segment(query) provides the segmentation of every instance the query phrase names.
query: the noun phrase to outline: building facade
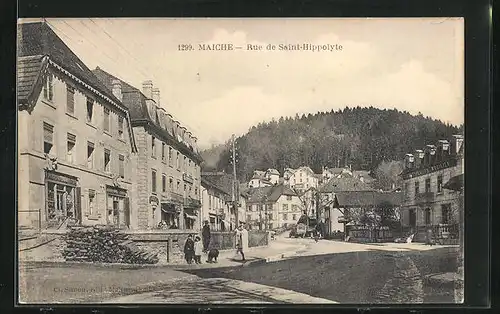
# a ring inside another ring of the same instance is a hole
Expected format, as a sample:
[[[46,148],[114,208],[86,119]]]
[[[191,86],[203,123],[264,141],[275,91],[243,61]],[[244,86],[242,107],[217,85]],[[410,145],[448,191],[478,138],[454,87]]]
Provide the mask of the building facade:
[[[296,169],[288,169],[288,176],[284,177],[286,186],[287,185],[292,189],[297,191],[301,191],[303,192],[311,188],[316,189],[319,185],[319,181],[317,176],[308,166],[304,166]]]
[[[269,178],[264,171],[255,170],[248,184],[249,189],[250,188],[256,188],[265,187],[273,185]]]
[[[464,152],[464,145],[463,136],[456,135],[450,140],[441,140],[435,145],[428,145],[423,149],[416,150],[414,154],[407,154],[405,158],[405,169],[401,175],[403,179],[403,189],[404,197],[402,207],[402,225],[410,232],[416,232],[416,240],[424,241],[426,229],[432,229],[437,237],[443,237],[458,238],[458,226],[459,212],[462,200],[459,192],[442,188],[452,177],[463,174]]]
[[[208,180],[202,177],[201,186],[202,213],[201,216],[203,221],[209,221],[211,230],[216,231],[222,231],[231,230],[230,217],[230,207],[227,201],[230,195],[220,187]]]
[[[18,24],[18,31],[18,226],[45,229],[61,229],[65,223],[90,225],[95,224],[107,224],[122,227],[129,227],[134,213],[130,205],[132,186],[131,161],[135,158],[136,150],[128,110],[92,73],[84,64],[44,22]]]
[[[291,225],[296,224],[298,220],[303,212],[303,206],[298,194],[285,185],[276,185],[269,187],[257,188],[249,191],[249,197],[247,201],[247,223],[253,228],[265,230],[287,227]]]
[[[131,120],[138,152],[132,164],[133,171],[132,175],[135,186],[132,204],[137,214],[134,218],[133,228],[143,230],[159,228],[165,228],[197,231],[200,226],[201,165],[202,160],[197,147],[197,138],[176,120],[161,106],[159,89],[153,87],[152,81],[144,81],[142,91],[111,74],[97,68],[93,72],[103,83],[117,95],[122,98],[123,103],[130,111]]]

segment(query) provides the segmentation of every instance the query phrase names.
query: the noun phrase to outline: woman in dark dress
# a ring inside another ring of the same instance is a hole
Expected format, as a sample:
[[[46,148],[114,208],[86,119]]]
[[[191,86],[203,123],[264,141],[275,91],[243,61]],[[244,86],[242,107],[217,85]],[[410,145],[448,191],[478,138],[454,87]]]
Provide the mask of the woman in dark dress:
[[[192,235],[190,234],[187,239],[185,243],[184,248],[185,259],[188,264],[191,264],[193,260],[194,256],[194,243]]]

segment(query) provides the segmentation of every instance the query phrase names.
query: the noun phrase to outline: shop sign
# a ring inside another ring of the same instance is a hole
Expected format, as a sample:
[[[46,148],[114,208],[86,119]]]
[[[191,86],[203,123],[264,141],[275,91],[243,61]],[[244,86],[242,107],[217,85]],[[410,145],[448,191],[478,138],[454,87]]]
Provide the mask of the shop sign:
[[[76,186],[77,184],[77,178],[52,171],[47,171],[46,174],[46,180],[54,181],[55,182],[72,186]]]

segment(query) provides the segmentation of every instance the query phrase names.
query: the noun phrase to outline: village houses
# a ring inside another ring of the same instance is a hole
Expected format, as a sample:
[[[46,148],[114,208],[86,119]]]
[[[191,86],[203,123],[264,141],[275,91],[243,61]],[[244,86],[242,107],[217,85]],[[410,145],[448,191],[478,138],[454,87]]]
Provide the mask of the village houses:
[[[297,193],[285,185],[281,184],[267,187],[256,188],[248,190],[249,196],[247,202],[247,223],[254,228],[263,230],[267,230],[279,228],[284,228],[296,224],[303,212],[303,205]]]
[[[18,222],[20,228],[51,229],[60,229],[66,224],[105,224],[123,227],[130,225],[137,214],[129,204],[134,188],[131,163],[137,152],[132,131],[128,108],[100,82],[81,60],[71,51],[46,23],[40,22],[18,24],[18,164]]]
[[[135,210],[131,228],[144,230],[158,228],[161,222],[162,228],[189,230],[199,230],[201,224],[200,220],[201,164],[202,159],[197,149],[197,138],[167,112],[160,101],[160,90],[154,87],[152,81],[144,81],[142,91],[111,74],[97,67],[93,72],[129,109],[138,150],[137,157],[132,165],[135,187],[132,205]]]

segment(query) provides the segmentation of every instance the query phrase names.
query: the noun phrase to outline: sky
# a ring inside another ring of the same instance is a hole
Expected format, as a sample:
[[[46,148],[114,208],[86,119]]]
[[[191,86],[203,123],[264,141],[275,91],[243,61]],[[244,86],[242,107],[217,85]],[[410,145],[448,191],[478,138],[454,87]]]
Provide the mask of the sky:
[[[233,134],[242,135],[257,123],[285,116],[358,106],[369,106],[402,110],[415,114],[419,113],[457,125],[464,122],[464,70],[463,19],[457,18],[423,19],[208,19],[93,19],[46,19],[50,26],[90,69],[98,67],[141,89],[143,81],[150,80],[160,89],[161,105],[197,137],[201,149],[224,142]],[[342,45],[342,50],[316,52],[267,50],[266,45],[296,44]],[[245,49],[229,51],[198,51],[198,44],[229,43]],[[262,51],[247,51],[246,44],[262,45]],[[180,51],[178,45],[192,45],[193,51]]]

